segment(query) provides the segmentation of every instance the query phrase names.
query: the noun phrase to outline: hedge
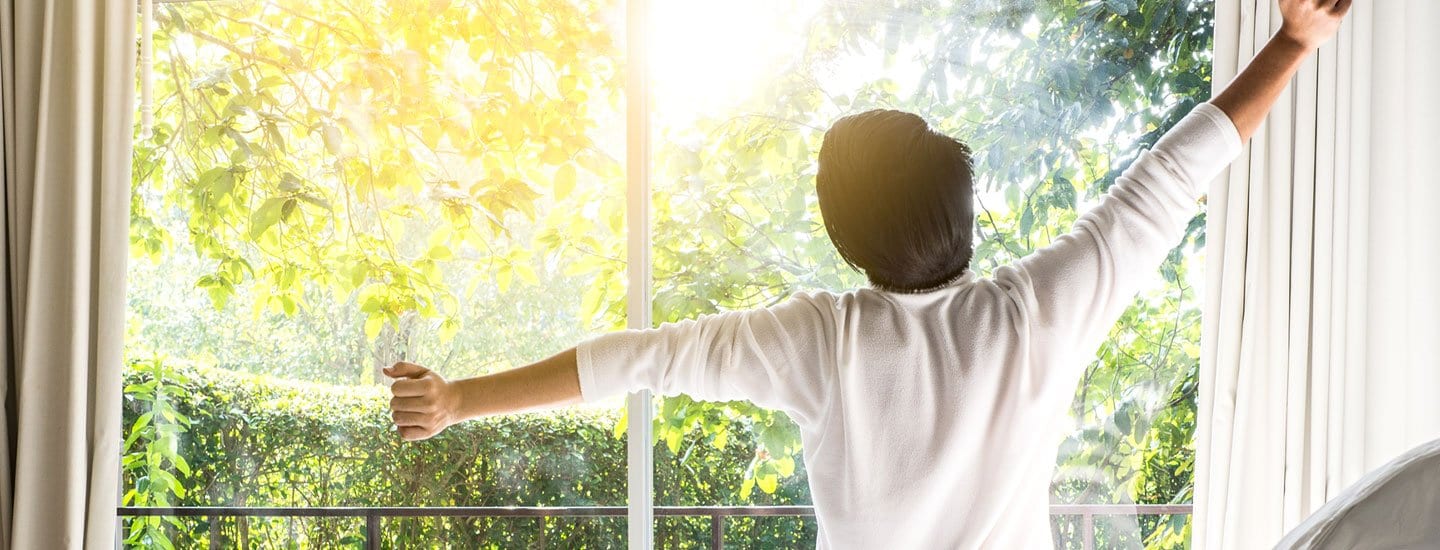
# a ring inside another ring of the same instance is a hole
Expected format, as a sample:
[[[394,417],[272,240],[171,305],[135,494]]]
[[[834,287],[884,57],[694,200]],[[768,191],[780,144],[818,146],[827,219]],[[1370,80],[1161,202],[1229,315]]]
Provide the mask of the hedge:
[[[124,424],[126,433],[124,468],[125,504],[157,506],[560,506],[624,505],[626,501],[626,440],[615,428],[622,412],[570,408],[486,418],[462,423],[425,442],[405,442],[391,428],[388,413],[388,391],[382,387],[346,387],[297,382],[157,359],[128,362],[125,374]],[[752,432],[734,431],[718,446],[695,431],[676,455],[663,442],[654,445],[656,503],[670,505],[785,505],[811,502],[802,463],[772,494],[755,491],[742,503],[737,492],[756,446]],[[382,526],[382,546],[398,548],[623,548],[627,520],[618,518],[387,519]],[[351,548],[363,545],[363,521],[357,518],[320,519],[146,518],[125,521],[126,547],[229,548]],[[814,548],[816,533],[814,518],[726,519],[725,545],[748,548]],[[655,540],[660,548],[701,548],[709,546],[709,518],[657,518]]]

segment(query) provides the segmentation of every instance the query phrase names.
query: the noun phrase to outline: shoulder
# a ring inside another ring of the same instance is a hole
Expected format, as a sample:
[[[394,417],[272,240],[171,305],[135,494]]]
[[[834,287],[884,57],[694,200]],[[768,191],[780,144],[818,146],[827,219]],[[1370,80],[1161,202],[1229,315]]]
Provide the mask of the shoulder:
[[[794,291],[787,297],[771,308],[778,313],[789,312],[799,315],[814,315],[822,317],[835,317],[846,308],[849,301],[848,292],[838,293],[821,289],[802,289]]]
[[[893,300],[887,293],[866,287],[841,291],[821,290],[802,290],[792,293],[788,301],[807,304],[837,316],[843,316],[846,312],[863,309],[871,310],[880,307],[895,307]]]
[[[792,291],[785,299],[766,309],[789,327],[802,330],[807,326],[815,330],[824,329],[833,332],[857,318],[866,316],[862,312],[873,312],[883,308],[891,307],[886,300],[871,289],[863,288],[839,291],[821,289],[805,289]]]

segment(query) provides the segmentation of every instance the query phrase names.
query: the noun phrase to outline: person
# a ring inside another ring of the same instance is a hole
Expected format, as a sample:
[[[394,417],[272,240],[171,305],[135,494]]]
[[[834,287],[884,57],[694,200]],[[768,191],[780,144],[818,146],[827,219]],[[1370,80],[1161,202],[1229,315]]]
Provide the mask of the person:
[[[872,286],[843,292],[799,291],[773,307],[720,313],[657,327],[602,334],[527,367],[452,382],[419,365],[402,361],[392,366],[392,419],[405,440],[423,440],[464,419],[589,402],[644,388],[663,395],[685,393],[699,400],[744,400],[785,412],[799,425],[818,528],[818,548],[1051,548],[1048,501],[1060,424],[1088,358],[1170,249],[1179,244],[1204,188],[1239,154],[1305,58],[1336,33],[1352,0],[1278,0],[1284,24],[1240,75],[1212,100],[1199,104],[1128,167],[1098,203],[1053,243],[981,279],[968,270],[973,216],[969,151],[960,142],[931,130],[918,116],[892,111],[872,111],[843,118],[827,131],[821,146],[816,187],[827,232],[844,259],[866,274]]]

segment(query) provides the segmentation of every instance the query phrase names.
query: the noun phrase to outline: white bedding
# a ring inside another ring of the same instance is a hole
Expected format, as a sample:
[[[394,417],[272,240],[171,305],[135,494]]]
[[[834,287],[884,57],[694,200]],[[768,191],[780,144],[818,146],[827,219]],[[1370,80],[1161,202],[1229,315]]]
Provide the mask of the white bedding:
[[[1276,546],[1276,550],[1307,549],[1367,549],[1382,550],[1440,549],[1440,439],[1413,449],[1370,473],[1335,497],[1290,533]]]

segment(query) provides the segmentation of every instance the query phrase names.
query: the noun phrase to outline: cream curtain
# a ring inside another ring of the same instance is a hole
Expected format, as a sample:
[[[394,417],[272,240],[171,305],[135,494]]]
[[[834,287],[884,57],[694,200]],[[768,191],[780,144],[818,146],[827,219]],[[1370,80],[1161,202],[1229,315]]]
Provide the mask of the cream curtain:
[[[18,549],[85,548],[115,548],[120,436],[120,384],[134,87],[135,0],[0,0],[0,112],[4,201],[1,211],[5,265],[0,271],[0,309],[6,322],[0,336],[5,372],[0,380],[5,398],[0,434],[5,450],[0,459],[0,546]]]
[[[1211,188],[1197,444],[1195,547],[1223,549],[1269,547],[1347,485],[1411,447],[1440,436],[1440,216],[1440,178],[1432,164],[1440,159],[1440,63],[1434,56],[1440,45],[1432,27],[1440,18],[1440,3],[1433,0],[1358,1],[1339,36],[1310,60],[1240,158]],[[1217,90],[1227,84],[1282,23],[1274,0],[1217,0],[1214,81]]]

